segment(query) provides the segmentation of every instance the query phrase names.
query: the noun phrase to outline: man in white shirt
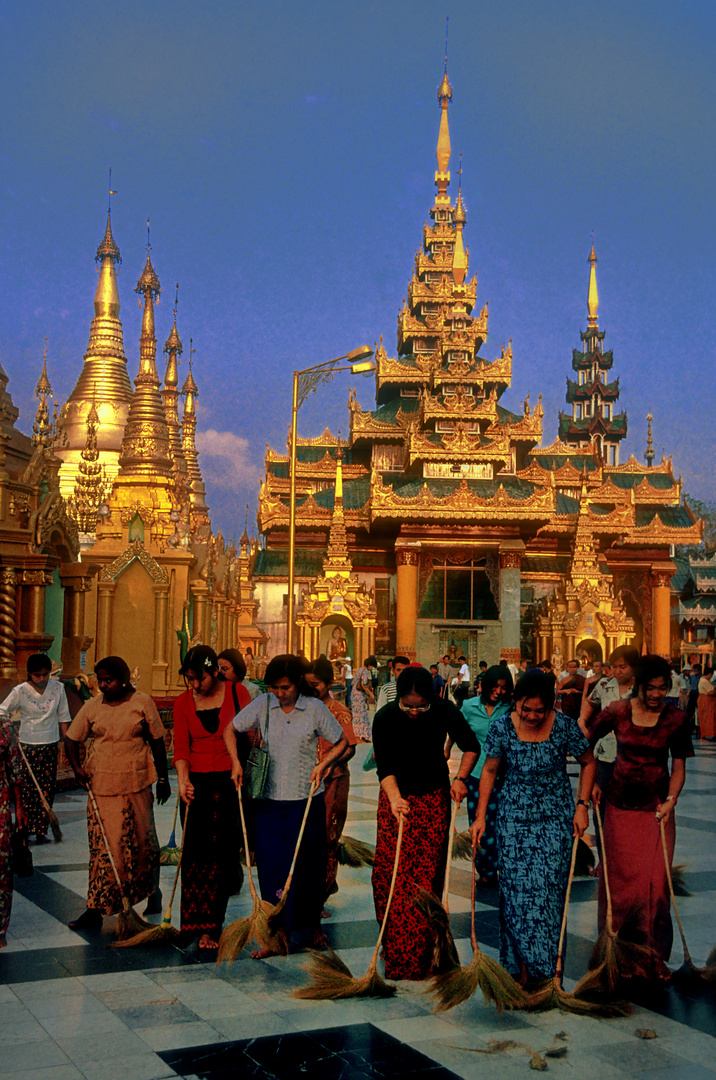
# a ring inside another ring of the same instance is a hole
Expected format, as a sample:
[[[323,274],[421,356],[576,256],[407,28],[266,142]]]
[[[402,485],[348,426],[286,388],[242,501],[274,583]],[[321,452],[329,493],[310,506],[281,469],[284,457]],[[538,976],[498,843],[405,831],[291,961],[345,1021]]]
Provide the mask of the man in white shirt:
[[[376,713],[384,706],[395,701],[397,696],[397,679],[400,674],[410,663],[408,657],[400,655],[393,658],[392,662],[392,667],[393,675],[389,681],[381,687],[376,704]]]
[[[460,708],[463,702],[468,697],[471,681],[470,670],[465,655],[459,655],[458,660],[460,667],[457,675],[453,680],[453,694],[458,708]]]

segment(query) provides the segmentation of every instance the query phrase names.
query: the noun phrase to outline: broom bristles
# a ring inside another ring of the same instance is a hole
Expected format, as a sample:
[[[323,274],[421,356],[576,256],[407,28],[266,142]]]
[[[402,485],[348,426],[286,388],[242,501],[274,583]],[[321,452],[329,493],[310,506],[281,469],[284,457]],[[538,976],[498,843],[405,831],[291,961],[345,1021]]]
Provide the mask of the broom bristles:
[[[279,927],[275,929],[270,926],[270,916],[274,909],[270,903],[257,897],[254,901],[254,907],[251,915],[230,923],[221,935],[217,957],[217,963],[234,961],[252,938],[260,948],[265,948],[277,955],[286,955],[288,950],[286,931]]]
[[[174,866],[179,865],[181,855],[180,848],[168,846],[160,848],[160,865],[170,865]]]
[[[129,904],[125,897],[123,900],[123,910],[117,914],[117,936],[116,940],[120,942],[133,937],[144,931],[156,929],[154,926],[139,916],[137,912]]]
[[[353,868],[358,868],[374,865],[375,853],[375,848],[368,844],[348,836],[341,836],[338,846],[338,864]]]
[[[162,924],[140,932],[132,937],[124,940],[114,942],[112,947],[119,948],[172,944],[180,938],[180,932],[169,924]]]
[[[234,921],[225,928],[220,938],[217,956],[217,963],[226,962],[233,962],[243,950],[251,937],[252,929],[252,917],[245,917]]]
[[[63,835],[57,815],[50,809],[48,813],[48,817],[50,828],[52,832],[55,843],[60,843],[63,839]]]
[[[325,953],[309,949],[311,959],[304,968],[310,976],[312,983],[293,992],[294,997],[306,1000],[338,1000],[347,998],[368,996],[379,997],[393,996],[398,988],[383,979],[372,964],[364,977],[355,978],[348,967],[330,948]]]
[[[505,969],[496,961],[477,948],[469,964],[465,967],[458,967],[452,971],[435,977],[432,981],[431,991],[438,1000],[434,1012],[443,1012],[455,1007],[468,1000],[480,988],[486,1003],[494,1004],[499,1014],[506,1009],[518,1009],[525,1006],[526,996],[522,989]]]
[[[561,1011],[582,1015],[598,1016],[604,1018],[614,1018],[628,1015],[632,1010],[632,1006],[626,1002],[611,1002],[593,1001],[577,997],[563,989],[557,976],[544,984],[532,994],[528,995],[526,1008],[531,1011],[542,1011],[555,1008]]]
[[[452,859],[463,860],[469,860],[473,858],[474,853],[472,841],[469,831],[456,833],[452,841]]]
[[[449,922],[449,916],[437,896],[430,891],[419,888],[414,899],[414,906],[428,920],[428,931],[433,941],[433,953],[431,969],[434,974],[440,975],[460,967],[459,959]]]

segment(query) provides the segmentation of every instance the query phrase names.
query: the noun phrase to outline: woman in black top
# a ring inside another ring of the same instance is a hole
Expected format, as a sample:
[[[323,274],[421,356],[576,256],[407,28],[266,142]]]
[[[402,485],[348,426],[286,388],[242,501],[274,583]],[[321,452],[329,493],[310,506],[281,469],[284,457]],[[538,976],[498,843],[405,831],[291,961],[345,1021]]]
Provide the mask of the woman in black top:
[[[414,906],[416,891],[422,888],[441,896],[447,852],[451,797],[458,805],[467,794],[465,780],[476,764],[480,747],[464,717],[450,702],[434,699],[431,673],[418,665],[406,668],[397,679],[397,700],[377,712],[373,725],[373,745],[381,791],[379,796],[376,853],[372,880],[377,920],[381,922],[385,911],[395,857],[399,818],[405,818],[398,878],[384,938],[385,968],[387,978],[421,980],[430,974],[432,946],[427,919]],[[457,775],[451,785],[445,747],[448,736],[463,752]]]

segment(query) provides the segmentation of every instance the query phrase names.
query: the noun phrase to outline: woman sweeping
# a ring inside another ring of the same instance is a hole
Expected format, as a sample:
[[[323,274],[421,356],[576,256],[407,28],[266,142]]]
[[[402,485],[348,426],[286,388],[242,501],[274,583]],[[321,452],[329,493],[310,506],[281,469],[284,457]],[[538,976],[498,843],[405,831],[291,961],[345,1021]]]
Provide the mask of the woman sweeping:
[[[0,723],[4,722],[17,710],[20,714],[20,743],[27,762],[48,803],[52,807],[56,789],[59,738],[64,738],[71,720],[64,688],[61,683],[50,680],[51,662],[46,654],[32,654],[27,660],[27,680],[12,689],[0,706]],[[48,817],[35,784],[23,761],[23,803],[27,816],[27,828],[39,844],[47,841]]]
[[[510,713],[513,684],[512,676],[509,669],[495,665],[487,669],[482,677],[480,694],[463,702],[461,710],[482,749],[475,768],[467,780],[467,807],[469,823],[473,823],[477,814],[480,778],[486,759],[484,744],[491,726],[497,720]],[[489,887],[497,883],[497,853],[496,828],[497,810],[501,778],[497,775],[486,810],[486,826],[481,845],[477,852],[475,860],[478,884]]]
[[[151,893],[159,860],[159,847],[154,823],[152,783],[157,782],[157,802],[164,804],[171,795],[164,739],[164,728],[151,698],[131,686],[129,667],[121,657],[109,656],[94,666],[101,695],[85,703],[72,721],[65,742],[67,757],[80,784],[91,788],[126,897],[132,905]],[[89,799],[87,809],[89,849],[89,879],[86,911],[69,925],[72,930],[100,929],[103,917],[122,911],[122,899],[104,842],[100,823]],[[79,746],[89,738],[93,738],[93,745],[83,768],[80,763]]]
[[[481,778],[477,816],[471,828],[474,840],[481,846],[486,830],[487,809],[501,765],[505,771],[497,812],[498,867],[500,890],[500,962],[525,988],[555,975],[559,938],[574,835],[582,836],[588,824],[588,807],[594,779],[595,764],[588,742],[573,719],[554,710],[555,689],[553,679],[534,668],[521,677],[514,692],[514,710],[492,723],[483,748],[486,756]],[[566,766],[568,754],[574,756],[581,765],[576,810]]]
[[[324,778],[324,795],[326,811],[327,852],[326,899],[337,891],[338,847],[347,815],[350,778],[348,763],[354,756],[357,739],[353,729],[351,711],[331,696],[330,688],[333,683],[333,667],[324,655],[312,662],[305,677],[307,683],[315,695],[326,707],[340,724],[349,745],[342,757],[337,760]],[[319,742],[319,762],[331,749],[331,744],[322,738]]]
[[[227,683],[232,684],[235,688],[240,684],[247,692],[250,699],[255,699],[261,692],[257,684],[246,677],[247,673],[247,666],[240,652],[236,649],[227,649],[218,654],[218,662],[220,675]],[[239,712],[238,705],[235,711]]]
[[[191,817],[186,829],[181,868],[181,934],[186,941],[198,937],[199,951],[217,950],[229,896],[238,890],[240,871],[237,793],[231,777],[231,761],[223,739],[224,730],[237,712],[250,702],[249,694],[240,681],[220,681],[217,654],[208,646],[198,645],[188,651],[181,669],[189,688],[174,703],[174,758],[180,795],[185,807],[191,806]]]
[[[397,700],[376,713],[373,730],[373,744],[380,786],[377,826],[377,840],[372,881],[377,920],[381,922],[384,914],[394,865],[399,819],[405,817],[398,878],[384,937],[385,971],[387,979],[424,980],[431,972],[433,942],[427,918],[413,904],[420,888],[441,896],[448,844],[451,799],[459,804],[467,793],[466,781],[478,761],[479,745],[462,714],[449,702],[434,698],[432,676],[425,668],[409,666],[397,677]],[[451,784],[444,747],[448,736],[463,752],[457,775]]]
[[[7,722],[0,723],[0,949],[7,946],[6,935],[11,913],[14,876],[11,855],[11,843],[13,831],[12,808],[14,804],[16,825],[19,830],[27,827],[27,820],[22,801],[21,772],[21,758],[13,730]]]
[[[304,680],[304,664],[296,655],[284,654],[273,658],[266,667],[265,680],[270,690],[245,707],[224,730],[224,739],[232,764],[231,776],[239,792],[242,783],[243,768],[237,748],[237,735],[258,727],[269,755],[269,765],[264,797],[254,801],[255,856],[262,899],[275,904],[280,897],[287,879],[308,797],[313,783],[319,785],[311,803],[292,888],[284,911],[289,939],[292,931],[307,930],[311,932],[314,945],[320,947],[326,943],[320,928],[320,918],[325,892],[326,870],[326,815],[322,780],[347,750],[348,741],[339,723],[322,702],[313,697]],[[317,765],[316,758],[320,737],[331,746]],[[263,948],[251,954],[258,960],[273,954],[269,949]]]
[[[367,705],[376,703],[372,679],[372,671],[377,665],[376,657],[371,655],[364,660],[363,665],[354,672],[351,694],[351,700],[352,722],[354,731],[360,741],[371,742],[371,725]]]
[[[674,810],[685,780],[685,759],[694,756],[688,722],[684,713],[664,703],[672,680],[668,662],[657,656],[643,656],[637,674],[631,699],[612,704],[587,723],[590,741],[594,743],[610,731],[616,736],[617,753],[613,777],[601,798],[606,800],[604,839],[613,904],[614,928],[618,931],[627,920],[634,926],[639,942],[650,946],[654,954],[651,970],[637,972],[645,977],[667,980],[670,976],[666,964],[671,952],[673,933],[670,910],[670,899],[660,832],[660,821],[664,822],[670,864],[673,859],[675,840]],[[603,928],[606,916],[606,895],[603,879],[600,875],[599,908],[599,929]]]

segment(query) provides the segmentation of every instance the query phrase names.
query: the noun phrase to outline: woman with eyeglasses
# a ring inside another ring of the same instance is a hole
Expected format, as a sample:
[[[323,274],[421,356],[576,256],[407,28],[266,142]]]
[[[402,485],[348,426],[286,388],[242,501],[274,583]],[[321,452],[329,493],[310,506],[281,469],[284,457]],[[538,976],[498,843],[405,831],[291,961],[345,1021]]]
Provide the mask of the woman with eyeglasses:
[[[670,956],[673,937],[668,883],[661,835],[663,821],[670,865],[673,859],[675,840],[674,810],[684,783],[686,759],[694,756],[687,714],[665,701],[671,685],[670,663],[657,655],[641,656],[631,696],[612,703],[585,724],[591,745],[612,731],[616,740],[616,762],[607,788],[598,795],[606,804],[604,815],[604,840],[613,904],[613,918],[616,931],[628,920],[642,941],[652,949],[651,963],[636,973],[646,978],[668,980],[671,976],[666,964]],[[600,880],[598,916],[600,931],[606,920],[606,893],[602,874]]]
[[[531,669],[519,679],[513,695],[514,706],[510,713],[493,721],[483,747],[485,760],[481,775],[477,815],[470,829],[475,843],[480,847],[486,834],[486,814],[499,770],[505,768],[498,806],[496,823],[500,896],[500,962],[524,986],[531,986],[555,975],[560,930],[574,835],[582,836],[588,825],[588,808],[594,780],[595,764],[589,745],[575,720],[554,710],[555,691],[553,679],[538,669]],[[573,756],[581,765],[576,804],[567,771],[567,756]]]
[[[250,703],[250,696],[242,683],[225,681],[220,678],[220,664],[215,652],[209,646],[197,645],[187,653],[181,669],[188,688],[174,703],[174,758],[184,821],[186,808],[191,808],[186,828],[181,870],[181,933],[186,941],[197,938],[201,954],[217,949],[229,897],[240,888],[242,877],[239,859],[238,801],[231,775],[232,763],[224,743],[223,732],[238,711]]]
[[[467,793],[466,781],[478,761],[480,746],[464,717],[451,702],[434,698],[431,672],[418,665],[410,665],[398,675],[396,700],[376,713],[373,726],[373,745],[380,783],[375,860],[372,879],[376,917],[380,923],[385,912],[394,864],[399,820],[405,819],[397,882],[384,937],[385,973],[389,979],[422,980],[431,973],[433,942],[427,918],[415,908],[414,901],[419,888],[441,896],[448,848],[451,799],[459,804]],[[457,775],[451,782],[444,748],[449,737],[463,752]]]

